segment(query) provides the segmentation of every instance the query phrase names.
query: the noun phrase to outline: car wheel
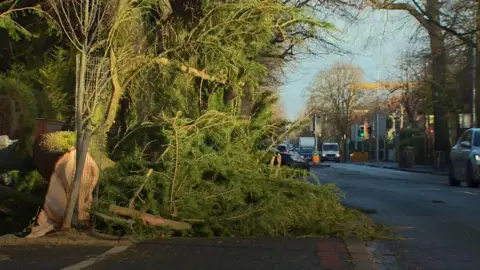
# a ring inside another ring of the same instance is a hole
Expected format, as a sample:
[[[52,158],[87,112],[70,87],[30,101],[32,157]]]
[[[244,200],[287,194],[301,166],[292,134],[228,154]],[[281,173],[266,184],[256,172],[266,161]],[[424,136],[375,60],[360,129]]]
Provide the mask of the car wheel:
[[[340,163],[340,160],[338,159],[334,162],[339,163]]]
[[[449,163],[449,175],[448,173],[449,185],[451,186],[455,186],[455,187],[460,185],[460,181],[455,178],[454,167],[451,161]]]
[[[471,188],[477,188],[479,187],[479,183],[475,181],[474,174],[473,176],[473,171],[471,163],[468,163],[467,168],[466,178],[467,182],[467,186]]]

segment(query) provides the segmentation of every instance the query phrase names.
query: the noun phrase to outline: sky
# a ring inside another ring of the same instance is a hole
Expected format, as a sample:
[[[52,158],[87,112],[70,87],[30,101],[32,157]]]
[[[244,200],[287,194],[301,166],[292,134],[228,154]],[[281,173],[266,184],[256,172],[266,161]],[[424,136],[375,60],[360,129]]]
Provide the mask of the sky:
[[[342,40],[337,43],[350,53],[341,55],[335,54],[306,57],[293,66],[286,70],[285,84],[280,88],[281,101],[287,117],[292,120],[296,119],[304,110],[306,106],[305,91],[314,80],[317,73],[330,67],[337,61],[351,63],[361,67],[365,73],[364,82],[376,82],[377,76],[381,80],[394,80],[398,73],[397,67],[401,52],[408,49],[410,37],[415,33],[417,24],[411,16],[400,11],[369,10],[362,13],[359,20],[353,24],[337,18],[330,21],[339,31],[334,35]]]

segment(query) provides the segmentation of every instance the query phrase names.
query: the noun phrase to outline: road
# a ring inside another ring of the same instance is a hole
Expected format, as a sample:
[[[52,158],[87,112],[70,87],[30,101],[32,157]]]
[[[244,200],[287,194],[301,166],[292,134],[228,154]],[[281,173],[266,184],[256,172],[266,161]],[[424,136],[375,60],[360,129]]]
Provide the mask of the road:
[[[370,216],[375,220],[396,227],[396,234],[403,237],[403,240],[385,240],[369,243],[369,249],[378,265],[379,269],[393,270],[398,269],[450,269],[461,270],[480,269],[480,257],[477,252],[480,248],[480,189],[474,189],[463,187],[454,188],[447,185],[447,176],[415,173],[350,164],[332,164],[330,168],[314,169],[316,173],[322,182],[333,182],[346,193],[345,204],[352,206],[377,211]]]

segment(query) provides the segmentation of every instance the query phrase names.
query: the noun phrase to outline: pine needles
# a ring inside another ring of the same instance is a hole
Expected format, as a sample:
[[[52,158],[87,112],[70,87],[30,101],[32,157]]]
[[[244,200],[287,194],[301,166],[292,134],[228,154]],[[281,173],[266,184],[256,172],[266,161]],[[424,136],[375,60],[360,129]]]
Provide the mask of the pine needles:
[[[144,212],[192,224],[192,229],[182,234],[198,236],[315,235],[325,236],[354,234],[364,237],[373,237],[377,232],[377,226],[358,211],[347,209],[340,203],[341,192],[332,185],[314,185],[309,182],[305,173],[287,168],[279,170],[268,166],[269,155],[265,155],[265,159],[259,159],[264,154],[258,147],[265,130],[256,130],[248,119],[210,110],[194,121],[183,117],[179,113],[175,117],[157,119],[151,128],[161,130],[162,137],[158,137],[158,141],[163,141],[163,149],[159,158],[153,161],[148,145],[123,158],[115,167],[106,171],[101,182],[101,200],[97,208],[101,209],[108,205],[114,204],[124,206],[133,205],[129,202],[135,197],[135,209]],[[105,224],[112,230],[119,230],[136,235],[141,238],[156,237],[161,233],[170,234],[175,232],[146,226],[140,222],[132,222],[119,223],[106,220]],[[130,136],[140,136],[144,132]]]

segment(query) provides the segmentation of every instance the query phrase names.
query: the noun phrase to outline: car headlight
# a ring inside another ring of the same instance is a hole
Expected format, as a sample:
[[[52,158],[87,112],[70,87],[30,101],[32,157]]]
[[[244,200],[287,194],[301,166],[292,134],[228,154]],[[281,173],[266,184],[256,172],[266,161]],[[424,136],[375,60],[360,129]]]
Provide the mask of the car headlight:
[[[475,155],[475,159],[476,161],[480,161],[480,155]]]
[[[340,154],[338,153],[337,152],[336,157],[340,157]]]

